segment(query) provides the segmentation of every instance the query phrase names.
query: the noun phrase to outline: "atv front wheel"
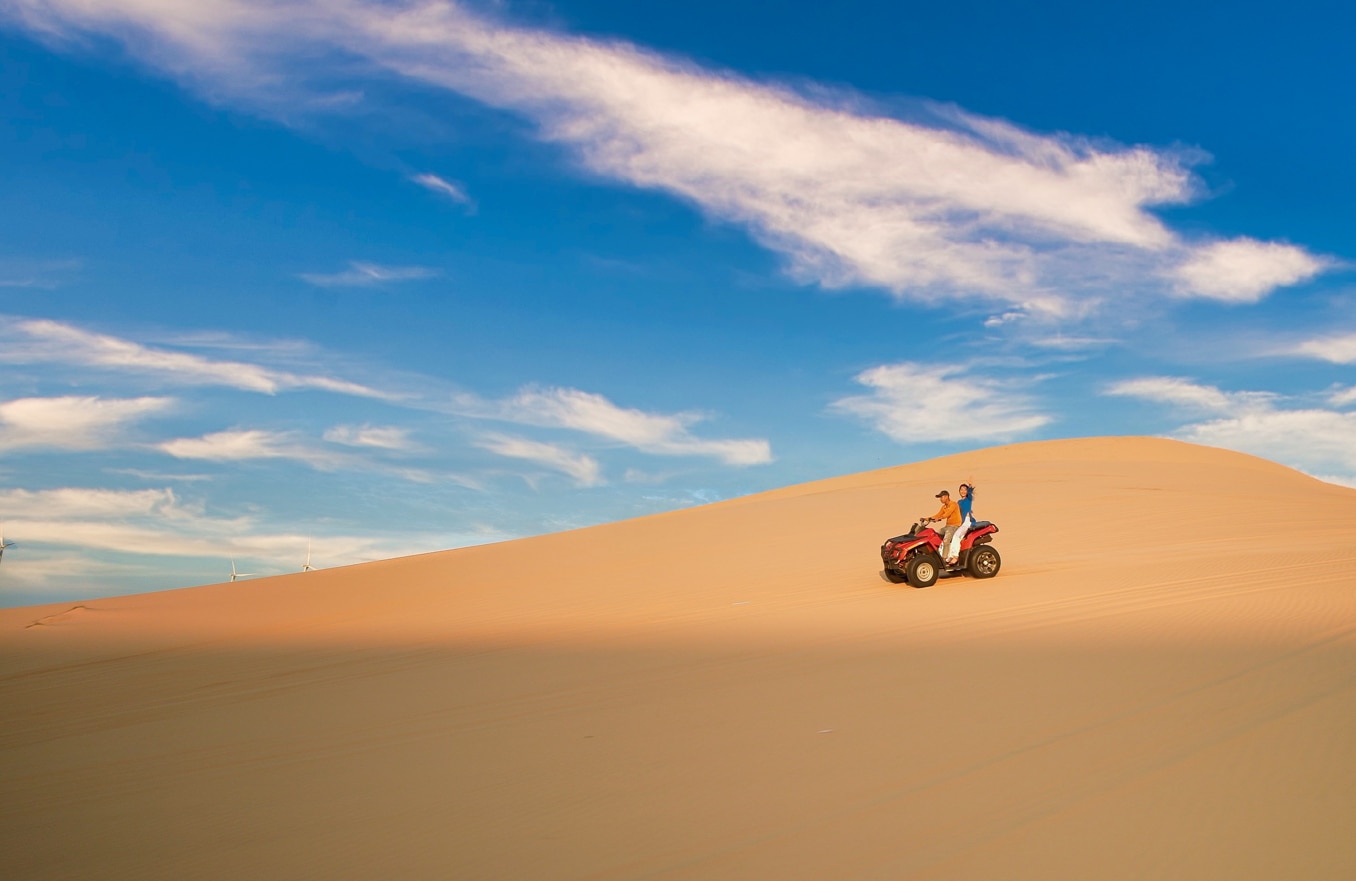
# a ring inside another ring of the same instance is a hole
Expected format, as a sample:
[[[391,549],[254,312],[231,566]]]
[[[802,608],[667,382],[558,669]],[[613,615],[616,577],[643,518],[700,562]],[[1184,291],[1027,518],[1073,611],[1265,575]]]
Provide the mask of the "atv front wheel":
[[[968,561],[968,567],[971,575],[976,578],[991,578],[997,574],[1001,566],[1001,558],[998,552],[992,546],[984,545],[973,550]]]
[[[924,588],[932,586],[936,581],[939,575],[940,561],[935,555],[924,553],[911,558],[908,562],[906,569],[907,580],[916,588]]]
[[[884,570],[885,577],[892,583],[898,584],[906,582],[906,575],[887,567]]]

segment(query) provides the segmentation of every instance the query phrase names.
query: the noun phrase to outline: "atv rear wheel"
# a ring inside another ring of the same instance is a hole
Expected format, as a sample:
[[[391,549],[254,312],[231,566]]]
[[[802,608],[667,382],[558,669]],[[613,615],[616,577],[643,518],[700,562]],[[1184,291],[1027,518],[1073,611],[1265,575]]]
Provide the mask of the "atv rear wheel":
[[[898,584],[906,581],[906,575],[897,571],[887,567],[884,570],[885,577],[892,583]]]
[[[906,569],[906,574],[909,582],[916,588],[924,588],[932,586],[938,578],[940,566],[940,560],[933,554],[924,553],[913,557],[909,560]]]
[[[976,578],[991,578],[997,574],[1001,566],[1001,558],[997,550],[987,544],[974,549],[969,556],[968,568],[971,575]]]

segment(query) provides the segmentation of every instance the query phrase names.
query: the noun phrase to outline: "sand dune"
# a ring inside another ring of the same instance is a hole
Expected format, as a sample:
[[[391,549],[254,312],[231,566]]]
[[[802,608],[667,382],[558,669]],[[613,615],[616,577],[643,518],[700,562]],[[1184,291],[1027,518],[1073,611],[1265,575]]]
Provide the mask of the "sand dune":
[[[1114,438],[1020,444],[799,486],[724,503],[555,535],[308,574],[0,612],[0,859],[13,879],[436,879],[1346,879],[1356,873],[1356,494],[1253,457],[1163,440]],[[981,488],[976,511],[999,524],[1003,570],[994,580],[948,579],[925,591],[888,583],[879,572],[878,544],[933,507],[933,494],[973,473]]]

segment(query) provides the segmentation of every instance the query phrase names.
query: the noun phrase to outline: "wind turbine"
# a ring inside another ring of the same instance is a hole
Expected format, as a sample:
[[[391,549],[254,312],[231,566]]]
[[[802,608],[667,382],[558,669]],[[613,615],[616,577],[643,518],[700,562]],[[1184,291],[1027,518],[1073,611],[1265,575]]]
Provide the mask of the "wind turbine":
[[[251,577],[254,573],[238,573],[236,570],[233,558],[231,561],[231,569],[230,582],[235,582],[238,578],[247,577]]]
[[[0,558],[2,558],[4,550],[17,544],[14,542],[5,542],[3,535],[2,528],[0,528]]]
[[[314,571],[316,567],[311,566],[311,539],[308,538],[307,552],[305,562],[301,571],[304,572]]]

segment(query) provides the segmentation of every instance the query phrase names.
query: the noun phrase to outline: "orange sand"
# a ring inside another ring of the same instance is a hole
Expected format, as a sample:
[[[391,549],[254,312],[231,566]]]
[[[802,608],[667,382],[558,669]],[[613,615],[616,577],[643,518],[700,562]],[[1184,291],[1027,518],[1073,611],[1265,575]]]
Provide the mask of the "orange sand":
[[[1163,440],[1118,438],[1025,443],[794,487],[716,505],[544,537],[312,573],[78,603],[0,611],[0,866],[14,879],[504,879],[514,881],[658,879],[1349,879],[1356,869],[1356,494],[1253,457]],[[995,580],[948,579],[925,591],[887,583],[879,572],[878,544],[935,507],[933,493],[973,474],[980,487],[976,512],[999,524],[1003,569]]]

